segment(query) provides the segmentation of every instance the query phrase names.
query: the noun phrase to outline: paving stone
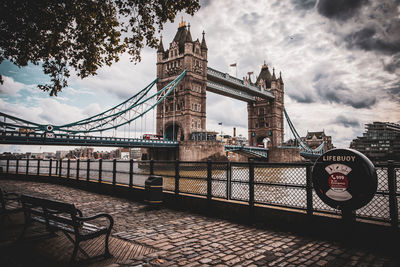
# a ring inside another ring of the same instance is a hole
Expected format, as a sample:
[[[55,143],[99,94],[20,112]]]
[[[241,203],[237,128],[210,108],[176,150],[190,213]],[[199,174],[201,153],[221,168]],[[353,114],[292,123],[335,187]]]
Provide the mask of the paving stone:
[[[198,261],[203,264],[204,264],[212,262],[212,259],[208,258],[205,258]]]
[[[325,260],[319,260],[319,261],[315,263],[319,266],[323,266],[327,264],[328,262]]]
[[[229,260],[234,258],[237,256],[235,255],[228,255],[222,258],[223,261],[229,261]]]

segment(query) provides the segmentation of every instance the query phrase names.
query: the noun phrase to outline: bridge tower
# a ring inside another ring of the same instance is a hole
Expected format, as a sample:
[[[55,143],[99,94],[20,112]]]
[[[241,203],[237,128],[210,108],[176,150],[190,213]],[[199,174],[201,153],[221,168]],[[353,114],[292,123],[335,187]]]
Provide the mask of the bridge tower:
[[[274,68],[272,76],[268,67],[265,63],[262,67],[257,79],[256,84],[262,87],[263,90],[270,90],[274,95],[274,99],[263,99],[257,97],[255,102],[248,103],[248,121],[249,145],[256,146],[263,143],[264,140],[268,141],[267,147],[272,148],[281,147],[283,140],[284,128],[284,116],[283,112],[284,108],[284,84],[281,76],[276,78]]]
[[[205,40],[203,31],[202,41],[197,40],[193,41],[190,31],[190,23],[187,27],[183,19],[180,23],[176,34],[168,49],[164,49],[161,39],[157,53],[157,75],[159,79],[157,85],[158,91],[178,76],[183,70],[187,71],[186,75],[174,92],[171,93],[167,99],[159,104],[157,108],[157,120],[156,129],[157,133],[170,140],[174,139],[180,141],[189,140],[192,132],[206,131],[206,95],[207,73],[207,46]]]

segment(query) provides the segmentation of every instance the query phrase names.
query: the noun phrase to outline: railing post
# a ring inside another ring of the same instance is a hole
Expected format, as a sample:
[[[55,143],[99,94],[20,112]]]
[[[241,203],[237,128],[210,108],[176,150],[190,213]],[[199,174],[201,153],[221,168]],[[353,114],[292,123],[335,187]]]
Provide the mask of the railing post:
[[[397,229],[399,221],[398,220],[398,205],[396,193],[396,186],[397,188],[396,181],[396,177],[395,173],[394,162],[393,160],[389,160],[388,163],[388,171],[387,169],[388,177],[389,198],[390,217],[391,219],[391,224],[394,229]]]
[[[80,165],[80,161],[79,157],[76,161],[76,179],[78,182],[79,179],[79,175]]]
[[[179,169],[180,162],[178,158],[175,162],[175,195],[178,196],[179,194],[179,184],[180,180],[179,182],[180,176],[180,167]]]
[[[102,179],[102,159],[99,159],[99,171],[98,178],[98,182],[101,183]]]
[[[226,179],[227,180],[226,187],[226,199],[228,200],[230,199],[230,195],[231,187],[230,189],[231,181],[231,162],[227,162]]]
[[[18,174],[19,164],[19,159],[16,159],[16,174]]]
[[[58,173],[58,159],[56,159],[55,168],[56,166],[55,174],[57,177]]]
[[[154,175],[154,160],[150,160],[150,175]]]
[[[129,166],[129,188],[132,188],[133,184],[133,163],[134,165],[133,159],[130,159],[129,164],[130,168]]]
[[[212,164],[211,160],[208,160],[207,163],[207,200],[209,207],[211,206],[212,192]]]
[[[62,175],[62,160],[60,157],[59,166],[59,173],[58,174],[60,178]]]
[[[37,176],[41,175],[40,174],[40,164],[41,160],[39,157],[37,164]]]
[[[6,172],[8,175],[9,171],[9,161],[11,160],[7,159],[6,162]]]
[[[90,160],[88,157],[87,162],[87,168],[86,179],[89,183],[90,177]]]
[[[254,219],[254,204],[255,200],[254,195],[254,161],[255,160],[251,159],[249,161],[249,218],[251,223]]]
[[[70,158],[68,158],[67,163],[67,179],[71,178],[70,177]]]
[[[26,165],[26,176],[28,176],[29,172],[29,158],[27,158]]]
[[[49,177],[51,177],[52,173],[52,159],[50,159],[49,164]]]
[[[116,159],[113,159],[113,176],[112,185],[115,186],[116,184]]]
[[[306,166],[306,201],[307,201],[306,205],[307,209],[307,215],[311,216],[312,214],[313,216],[313,197],[312,174],[312,163],[309,161],[307,161]]]

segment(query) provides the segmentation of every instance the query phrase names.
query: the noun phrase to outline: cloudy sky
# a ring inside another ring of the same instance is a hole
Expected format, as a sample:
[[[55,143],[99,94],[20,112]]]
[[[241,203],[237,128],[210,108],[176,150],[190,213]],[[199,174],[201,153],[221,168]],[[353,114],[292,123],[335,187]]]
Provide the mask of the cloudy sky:
[[[400,122],[400,0],[315,0],[221,1],[203,0],[201,9],[192,17],[180,13],[175,22],[166,25],[162,33],[165,48],[173,40],[181,16],[190,24],[193,39],[201,38],[201,32],[205,30],[208,49],[208,66],[235,75],[236,70],[228,66],[237,62],[237,76],[241,78],[251,71],[258,74],[264,61],[279,74],[281,70],[285,88],[285,106],[298,132],[303,136],[309,131],[323,131],[332,137],[335,147],[348,147],[351,140],[364,132],[364,124],[376,121]],[[97,113],[123,101],[152,81],[156,75],[156,51],[148,48],[142,51],[142,61],[135,66],[125,54],[118,63],[100,70],[97,76],[82,80],[72,76],[68,87],[57,97],[50,97],[35,86],[48,80],[39,67],[31,66],[20,69],[7,62],[0,65],[0,72],[6,82],[0,86],[0,111],[40,123],[61,124],[74,121]],[[207,129],[221,131],[218,121],[223,123],[222,131],[230,135],[234,126],[247,138],[247,109],[245,103],[207,92]],[[33,150],[38,151],[38,147],[19,147],[2,145],[0,152],[14,150],[26,151]],[[289,128],[285,127],[285,138],[290,138]],[[39,148],[43,151],[55,151],[50,148]]]

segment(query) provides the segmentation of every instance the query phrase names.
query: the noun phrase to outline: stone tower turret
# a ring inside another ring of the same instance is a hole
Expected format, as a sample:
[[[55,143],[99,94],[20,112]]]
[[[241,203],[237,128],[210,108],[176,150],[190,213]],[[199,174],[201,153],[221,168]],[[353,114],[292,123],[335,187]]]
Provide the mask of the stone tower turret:
[[[174,79],[186,69],[187,73],[174,92],[171,93],[166,100],[160,103],[157,108],[157,134],[162,134],[167,139],[172,140],[189,140],[192,132],[206,131],[206,94],[207,72],[207,49],[203,33],[203,39],[201,45],[198,39],[193,42],[190,31],[190,27],[182,20],[179,25],[177,32],[173,40],[169,45],[169,49],[165,50],[162,46],[162,40],[157,53],[157,75],[159,79],[157,83],[157,90],[161,89]]]
[[[256,84],[262,87],[262,89],[271,91],[274,95],[274,99],[268,100],[259,98],[256,102],[248,104],[248,117],[249,139],[249,145],[253,146],[262,145],[267,137],[268,143],[268,147],[280,147],[283,141],[284,125],[283,117],[284,101],[284,85],[281,76],[277,79],[275,75],[275,70],[273,70],[272,76],[268,67],[265,63],[262,67],[257,79]]]

